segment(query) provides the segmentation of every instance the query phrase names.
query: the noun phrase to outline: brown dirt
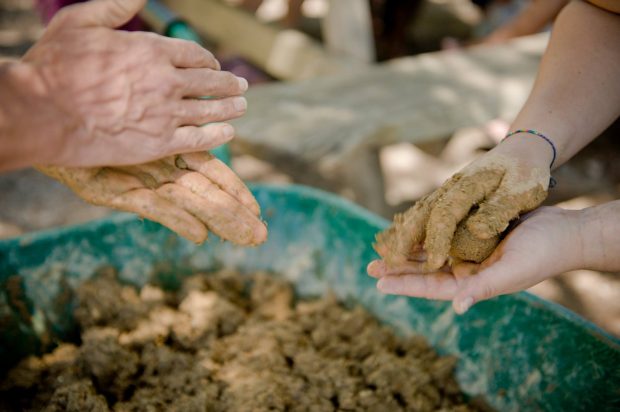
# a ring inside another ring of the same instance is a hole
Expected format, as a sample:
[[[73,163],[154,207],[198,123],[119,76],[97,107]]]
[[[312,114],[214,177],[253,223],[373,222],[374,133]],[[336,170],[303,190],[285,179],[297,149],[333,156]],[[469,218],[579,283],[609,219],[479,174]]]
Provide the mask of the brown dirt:
[[[518,218],[520,214],[531,211],[540,205],[547,196],[548,171],[537,168],[530,169],[503,155],[497,155],[487,158],[481,158],[447,180],[441,187],[418,201],[413,207],[401,214],[396,215],[390,228],[378,235],[375,248],[389,266],[395,266],[413,258],[422,243],[427,256],[427,268],[435,270],[441,268],[451,258],[463,261],[480,263],[490,256],[501,237],[511,222]]]
[[[479,263],[483,261],[492,254],[498,244],[500,239],[499,236],[495,236],[489,239],[480,239],[476,237],[466,228],[464,222],[458,225],[452,241],[450,252],[450,256],[454,259],[462,261],[469,261]]]
[[[466,403],[452,374],[456,358],[438,356],[422,337],[399,337],[360,307],[344,308],[332,295],[319,299],[295,302],[292,287],[286,282],[261,272],[247,277],[224,271],[211,276],[199,275],[188,278],[175,294],[150,285],[139,291],[117,282],[114,272],[107,270],[100,273],[81,287],[78,293],[79,302],[75,314],[81,330],[81,342],[77,345],[65,343],[43,357],[29,357],[21,361],[0,384],[0,409],[27,411],[160,411],[353,411],[376,410],[403,411],[468,411],[477,409]]]

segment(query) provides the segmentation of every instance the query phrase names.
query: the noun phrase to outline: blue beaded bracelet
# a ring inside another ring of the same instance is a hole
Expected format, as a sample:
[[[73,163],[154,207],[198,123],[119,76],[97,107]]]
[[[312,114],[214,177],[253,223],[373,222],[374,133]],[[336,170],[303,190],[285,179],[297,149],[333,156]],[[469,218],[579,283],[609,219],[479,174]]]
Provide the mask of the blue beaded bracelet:
[[[535,130],[531,129],[519,129],[514,131],[510,132],[505,136],[503,140],[504,140],[516,134],[521,133],[525,133],[533,135],[539,137],[543,139],[551,146],[553,153],[552,160],[549,167],[552,168],[557,156],[557,151],[555,146],[551,139],[539,132]],[[556,180],[551,176],[549,187],[552,188],[557,184]]]

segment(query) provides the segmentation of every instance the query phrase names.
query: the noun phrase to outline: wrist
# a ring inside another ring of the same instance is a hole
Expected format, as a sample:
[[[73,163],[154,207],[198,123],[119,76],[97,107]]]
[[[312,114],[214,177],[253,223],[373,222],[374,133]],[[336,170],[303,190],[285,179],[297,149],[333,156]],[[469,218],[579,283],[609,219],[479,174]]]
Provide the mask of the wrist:
[[[583,266],[580,268],[603,271],[620,271],[620,200],[611,202],[577,211],[579,215],[579,234],[581,242],[583,257]]]
[[[12,62],[0,68],[0,93],[2,100],[0,111],[0,169],[13,169],[30,166],[39,163],[49,163],[56,157],[56,153],[61,147],[60,140],[63,135],[62,127],[64,119],[55,110],[45,86],[45,82],[34,67],[28,63],[20,62]]]
[[[550,143],[546,141],[541,137],[526,133],[517,133],[502,141],[494,150],[505,155],[522,160],[536,167],[549,168],[554,156],[554,150]]]

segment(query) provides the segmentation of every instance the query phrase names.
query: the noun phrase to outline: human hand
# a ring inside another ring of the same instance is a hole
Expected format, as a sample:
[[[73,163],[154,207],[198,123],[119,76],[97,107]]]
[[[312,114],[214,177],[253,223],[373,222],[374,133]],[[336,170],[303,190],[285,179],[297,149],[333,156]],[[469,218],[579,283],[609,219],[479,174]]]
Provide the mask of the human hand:
[[[426,268],[434,271],[442,267],[450,257],[465,261],[481,262],[491,254],[499,241],[499,236],[508,226],[510,222],[522,213],[535,209],[546,198],[550,175],[548,159],[544,153],[539,151],[540,147],[534,146],[533,156],[517,150],[514,143],[506,141],[477,160],[455,175],[434,192],[420,200],[406,212],[395,216],[393,224],[385,231],[378,235],[375,248],[388,266],[395,267],[413,259],[416,252],[422,249],[427,253]],[[534,145],[541,143],[534,141]]]
[[[512,293],[526,289],[550,277],[568,271],[587,267],[580,228],[581,211],[573,211],[552,207],[542,207],[523,217],[520,223],[497,247],[490,257],[480,264],[460,263],[451,268],[446,265],[436,270],[428,270],[424,262],[426,257],[422,251],[415,255],[416,261],[412,261],[389,268],[383,260],[372,261],[368,266],[368,274],[378,279],[377,288],[384,293],[442,300],[452,300],[456,313],[465,313],[474,303],[500,295]]]
[[[209,229],[224,239],[240,245],[258,245],[267,239],[267,228],[260,218],[259,205],[241,180],[223,163],[208,153],[204,152],[178,155],[136,166],[127,166],[92,168],[40,167],[41,171],[67,185],[82,198],[91,203],[136,213],[141,216],[158,222],[196,243],[205,242]]]
[[[168,38],[151,33],[117,31],[113,29],[127,22],[143,7],[145,0],[94,0],[64,8],[53,19],[42,37],[24,56],[19,71],[34,87],[29,106],[36,116],[31,116],[25,127],[30,134],[38,136],[41,153],[34,163],[47,165],[81,167],[139,164],[175,154],[208,150],[229,141],[235,135],[232,126],[220,122],[240,116],[245,112],[246,100],[240,96],[247,88],[247,81],[230,73],[220,71],[220,66],[212,54],[194,42]],[[211,95],[209,100],[198,98]]]

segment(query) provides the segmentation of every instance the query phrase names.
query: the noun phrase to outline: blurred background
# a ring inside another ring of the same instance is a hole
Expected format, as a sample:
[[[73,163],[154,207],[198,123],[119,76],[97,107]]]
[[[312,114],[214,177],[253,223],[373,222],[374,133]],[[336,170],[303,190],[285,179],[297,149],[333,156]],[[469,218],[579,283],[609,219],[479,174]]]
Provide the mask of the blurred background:
[[[567,0],[411,0],[179,0],[150,2],[144,12],[123,29],[152,31],[199,40],[221,60],[223,68],[248,79],[252,86],[247,96],[249,107],[245,117],[234,122],[238,135],[231,147],[233,169],[246,181],[283,184],[301,183],[331,191],[356,202],[389,219],[441,184],[445,179],[501,140],[528,94],[555,18]],[[79,223],[109,215],[113,211],[84,203],[63,186],[31,169],[0,175],[0,239],[28,232]],[[620,198],[620,126],[617,121],[597,140],[553,174],[559,183],[551,192],[546,204],[578,209]],[[568,273],[534,287],[531,291],[574,310],[620,337],[620,274],[582,270]],[[44,31],[44,25],[59,8],[76,1],[44,0],[0,0],[0,59],[18,59]]]

